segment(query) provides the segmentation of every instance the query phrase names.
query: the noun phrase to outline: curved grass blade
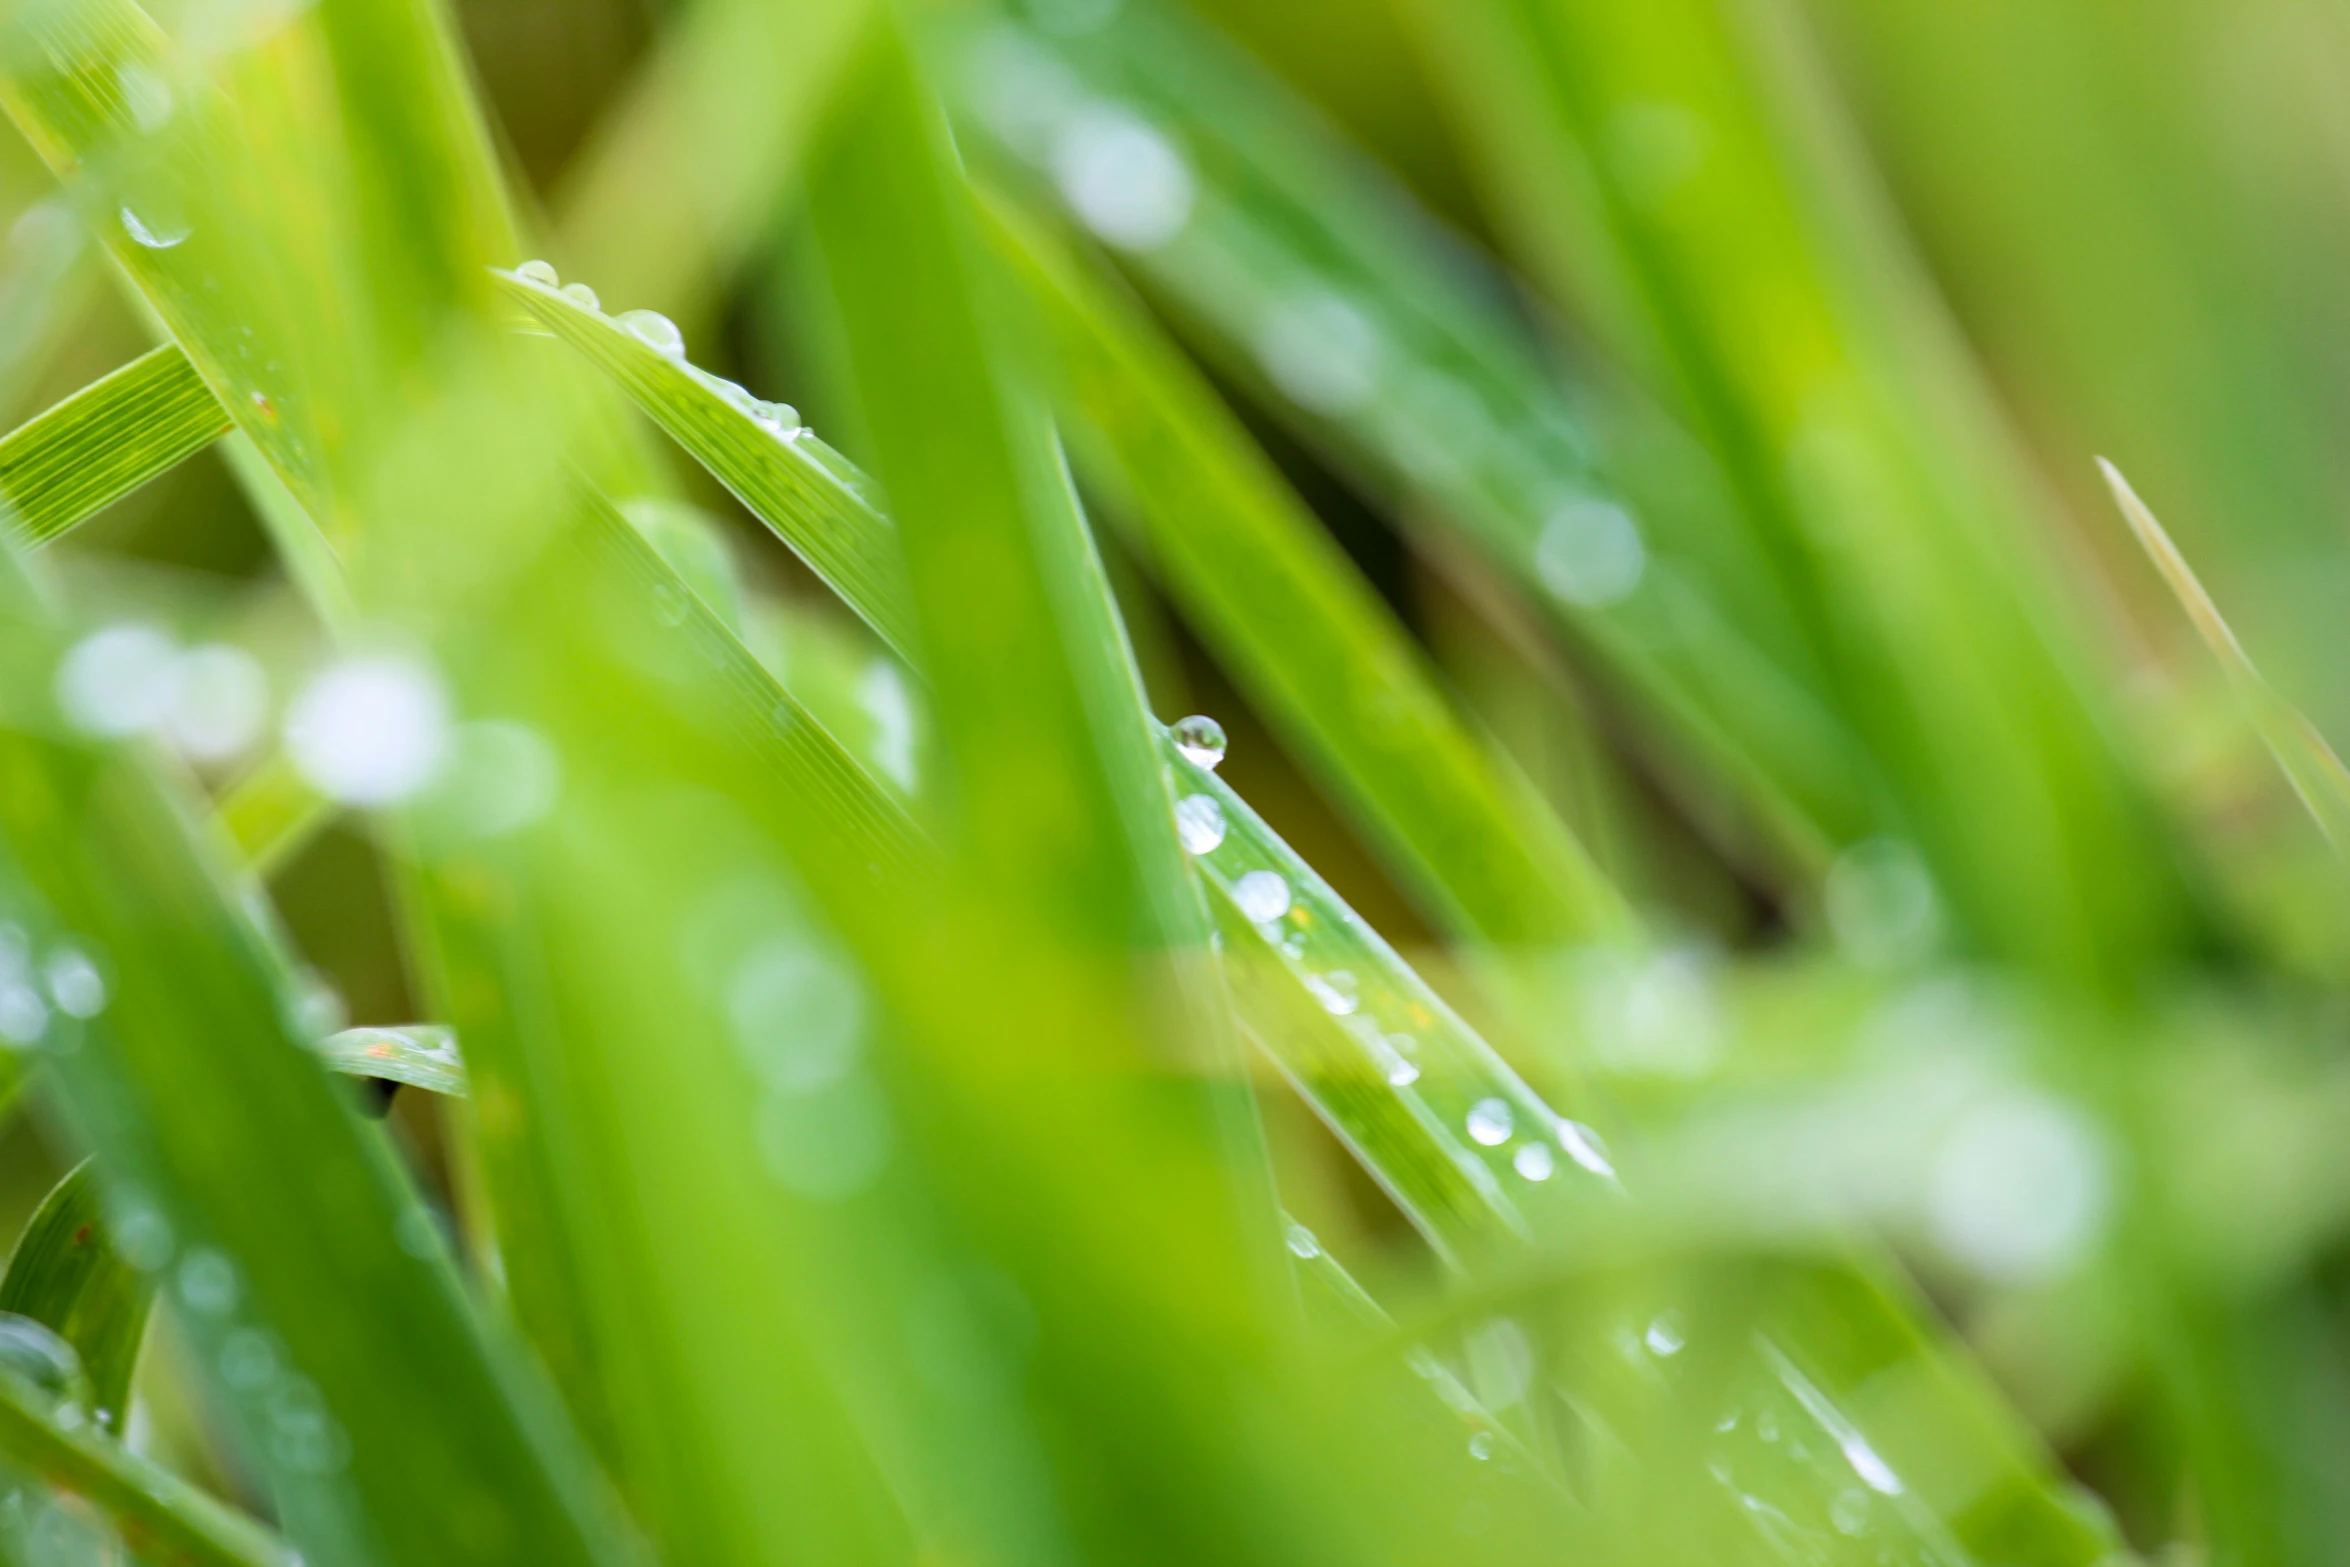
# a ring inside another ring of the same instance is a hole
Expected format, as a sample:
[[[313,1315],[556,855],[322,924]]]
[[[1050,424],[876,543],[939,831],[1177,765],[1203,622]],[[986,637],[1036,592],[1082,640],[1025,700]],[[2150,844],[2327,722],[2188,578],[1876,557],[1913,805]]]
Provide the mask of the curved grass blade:
[[[2188,563],[2129,482],[2114,465],[2100,457],[2099,467],[2136,539],[2160,573],[2203,642],[2218,661],[2245,716],[2335,851],[2350,857],[2350,772],[2316,727],[2268,683],[2255,666]]]
[[[439,1025],[367,1026],[345,1030],[322,1040],[316,1048],[331,1068],[354,1076],[404,1084],[442,1095],[463,1098],[469,1091],[464,1065],[452,1030]]]
[[[548,1561],[605,1562],[626,1555],[612,1523],[576,1485],[577,1463],[487,1337],[444,1259],[415,1256],[398,1242],[402,1217],[418,1202],[387,1151],[362,1130],[324,1070],[300,1047],[290,984],[186,831],[182,814],[128,752],[75,739],[38,695],[14,699],[0,734],[0,894],[50,982],[42,1058],[78,1131],[96,1150],[106,1176],[117,1241],[134,1260],[172,1269],[193,1339],[208,1366],[237,1332],[262,1332],[272,1351],[257,1375],[223,1386],[248,1452],[276,1482],[298,1539],[320,1556],[425,1563],[503,1560],[524,1546]],[[26,583],[14,576],[4,656],[16,692],[45,692],[57,645]],[[404,1365],[399,1378],[377,1372],[386,1354]]]
[[[91,1382],[93,1420],[102,1431],[118,1438],[124,1431],[132,1380],[154,1295],[154,1281],[124,1260],[112,1243],[93,1161],[85,1160],[59,1182],[27,1223],[0,1279],[0,1310],[43,1322],[75,1349]]]
[[[12,1370],[0,1369],[0,1450],[47,1484],[81,1497],[106,1514],[138,1559],[167,1567],[299,1567],[303,1558],[255,1521],[86,1429],[68,1430],[57,1423],[40,1392]]]
[[[1118,512],[1231,670],[1350,808],[1448,930],[1504,948],[1626,935],[1631,913],[1572,836],[1491,748],[1481,746],[1455,715],[1394,618],[1205,383],[1141,316],[1037,232],[996,208],[987,233],[1035,299],[1051,337],[1053,368],[1089,474],[1109,480]]]
[[[177,346],[167,345],[154,350],[49,408],[0,440],[0,498],[22,543],[36,547],[57,537],[210,444],[232,426],[219,403]]]

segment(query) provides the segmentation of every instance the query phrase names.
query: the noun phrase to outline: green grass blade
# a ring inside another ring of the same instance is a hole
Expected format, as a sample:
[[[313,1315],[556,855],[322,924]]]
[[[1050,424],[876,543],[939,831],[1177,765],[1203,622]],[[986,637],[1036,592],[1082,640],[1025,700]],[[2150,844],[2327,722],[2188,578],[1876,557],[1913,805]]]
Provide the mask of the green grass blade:
[[[184,816],[126,753],[72,739],[42,701],[20,697],[0,738],[7,763],[0,807],[7,904],[51,972],[77,976],[47,1017],[48,1065],[77,1130],[97,1149],[115,1215],[114,1235],[134,1261],[170,1268],[200,1353],[212,1365],[240,1333],[259,1333],[270,1354],[250,1378],[221,1378],[250,1455],[278,1484],[295,1537],[318,1554],[416,1563],[503,1560],[524,1546],[546,1561],[609,1561],[621,1556],[609,1522],[577,1487],[577,1469],[473,1314],[445,1258],[408,1251],[399,1238],[417,1197],[295,1034],[288,981],[188,835]],[[17,691],[44,691],[55,645],[20,576],[5,651]],[[399,1378],[377,1374],[386,1355],[404,1366]]]
[[[642,410],[733,491],[754,514],[768,521],[819,577],[868,618],[887,643],[904,655],[912,637],[902,560],[893,536],[844,521],[856,502],[872,517],[868,483],[802,425],[788,408],[758,400],[649,342],[601,311],[525,279],[501,273],[504,291],[543,325],[612,376]]]
[[[435,1025],[373,1026],[344,1030],[320,1042],[316,1049],[331,1068],[350,1075],[404,1084],[438,1094],[464,1098],[468,1091],[464,1065],[452,1030]]]
[[[2350,856],[2350,772],[2319,731],[2261,675],[2193,571],[2161,525],[2117,468],[2100,458],[2100,469],[2132,532],[2180,604],[2201,640],[2219,663],[2246,718],[2282,770],[2299,799],[2337,852]]]
[[[946,39],[962,87],[963,122],[996,166],[1070,213],[1069,193],[1057,172],[1101,127],[1140,127],[1175,159],[1190,199],[1174,235],[1120,248],[1122,261],[1225,376],[1253,391],[1269,413],[1391,505],[1408,527],[1469,545],[1668,721],[1662,735],[1732,782],[1789,849],[1808,859],[1863,818],[1862,755],[1834,712],[1820,677],[1735,522],[1708,490],[1702,453],[1651,431],[1598,386],[1563,395],[1506,302],[1508,286],[1443,237],[1398,187],[1343,147],[1264,74],[1246,68],[1178,13],[1139,3],[1082,39],[1001,23]],[[1576,574],[1576,519],[1604,517],[1603,533],[1630,552],[1611,557],[1615,575]]]
[[[66,1430],[48,1413],[41,1393],[12,1371],[0,1370],[0,1450],[47,1483],[83,1498],[106,1514],[140,1560],[183,1567],[297,1567],[303,1559],[258,1523],[86,1429]]]
[[[22,542],[35,545],[52,540],[211,443],[231,427],[225,412],[179,349],[167,346],[154,350],[44,411],[0,440],[0,494]]]
[[[1203,381],[1145,321],[1031,227],[998,212],[988,233],[1036,298],[1056,354],[1054,366],[1090,473],[1109,481],[1119,512],[1231,670],[1387,851],[1399,871],[1453,933],[1500,947],[1626,935],[1632,916],[1580,846],[1498,756],[1466,731],[1414,652],[1407,634]]]
[[[85,1159],[50,1192],[21,1232],[0,1282],[0,1310],[40,1320],[74,1348],[91,1383],[93,1419],[101,1430],[119,1439],[125,1428],[132,1379],[154,1295],[154,1283],[120,1257],[109,1236],[94,1165]]]
[[[273,750],[221,797],[216,809],[216,818],[242,864],[264,879],[301,851],[334,817],[336,808],[303,779],[282,750]]]

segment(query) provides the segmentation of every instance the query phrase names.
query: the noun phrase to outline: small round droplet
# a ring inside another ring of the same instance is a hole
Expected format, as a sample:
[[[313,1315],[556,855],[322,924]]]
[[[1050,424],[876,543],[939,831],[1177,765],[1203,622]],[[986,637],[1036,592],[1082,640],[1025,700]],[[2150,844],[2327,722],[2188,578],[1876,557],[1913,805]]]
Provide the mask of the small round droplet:
[[[1668,1314],[1654,1319],[1645,1330],[1643,1341],[1650,1352],[1660,1357],[1670,1357],[1679,1353],[1686,1343],[1686,1334],[1676,1319]]]
[[[89,1401],[89,1387],[80,1357],[71,1344],[39,1320],[14,1313],[0,1313],[0,1364],[36,1389],[53,1414],[86,1408]]]
[[[1214,770],[1226,754],[1227,738],[1222,726],[1212,717],[1195,714],[1179,720],[1170,731],[1180,753],[1193,764],[1207,770]]]
[[[523,262],[515,270],[515,277],[547,289],[560,289],[561,280],[557,269],[547,261],[534,259]]]
[[[1521,1177],[1531,1182],[1547,1181],[1555,1173],[1556,1159],[1548,1145],[1537,1142],[1529,1142],[1521,1145],[1513,1153],[1512,1166]]]
[[[1292,1254],[1301,1259],[1310,1259],[1322,1254],[1317,1237],[1305,1225],[1292,1223],[1287,1230],[1286,1243]]]
[[[600,311],[600,299],[592,287],[580,282],[575,282],[562,287],[561,292],[564,297],[584,309],[591,311]]]
[[[1337,1016],[1347,1016],[1355,1012],[1359,1004],[1358,985],[1352,972],[1337,970],[1308,978],[1308,987],[1327,1012]]]
[[[1867,1493],[1856,1488],[1843,1491],[1832,1502],[1830,1510],[1831,1522],[1838,1532],[1849,1537],[1856,1537],[1865,1533],[1869,1523],[1870,1504]]]
[[[1492,1432],[1480,1430],[1472,1435],[1468,1444],[1468,1450],[1471,1457],[1480,1462],[1488,1461],[1492,1456],[1494,1448],[1494,1438]]]
[[[235,1267],[226,1255],[209,1247],[198,1247],[190,1250],[179,1266],[177,1282],[181,1301],[194,1313],[205,1316],[221,1316],[234,1309],[239,1291]]]
[[[1195,794],[1186,797],[1178,803],[1175,814],[1179,837],[1185,849],[1193,855],[1204,855],[1212,852],[1224,841],[1226,824],[1221,804],[1211,796]]]
[[[387,805],[412,794],[437,776],[449,748],[450,724],[446,698],[434,672],[418,662],[399,656],[362,656],[339,662],[314,679],[292,704],[285,723],[286,743],[298,772],[329,798],[359,806]]]
[[[119,212],[119,217],[126,234],[137,244],[149,250],[171,249],[181,244],[189,237],[191,230],[187,224],[158,218],[144,218],[125,205]]]
[[[617,324],[666,357],[681,358],[686,350],[681,330],[666,316],[651,310],[630,310],[616,317]]]
[[[1597,1132],[1588,1126],[1572,1120],[1562,1120],[1558,1127],[1558,1137],[1563,1148],[1578,1165],[1596,1175],[1613,1179],[1616,1173],[1606,1151],[1605,1144]]]
[[[788,403],[754,400],[750,411],[754,421],[771,434],[781,437],[795,436],[804,428],[798,410]]]
[[[44,966],[44,977],[51,997],[60,1011],[77,1018],[93,1017],[105,1008],[108,990],[104,978],[91,958],[77,947],[64,943],[51,953]]]
[[[1465,1125],[1471,1138],[1483,1146],[1498,1146],[1508,1140],[1514,1127],[1514,1115],[1508,1103],[1498,1098],[1488,1098],[1478,1101],[1468,1112]]]
[[[1386,1079],[1391,1086],[1400,1087],[1410,1086],[1418,1080],[1421,1074],[1419,1068],[1410,1061],[1399,1058],[1387,1066]]]
[[[1254,923],[1264,924],[1278,919],[1290,909],[1292,899],[1288,884],[1278,872],[1258,870],[1244,874],[1233,887],[1233,899],[1240,912]]]

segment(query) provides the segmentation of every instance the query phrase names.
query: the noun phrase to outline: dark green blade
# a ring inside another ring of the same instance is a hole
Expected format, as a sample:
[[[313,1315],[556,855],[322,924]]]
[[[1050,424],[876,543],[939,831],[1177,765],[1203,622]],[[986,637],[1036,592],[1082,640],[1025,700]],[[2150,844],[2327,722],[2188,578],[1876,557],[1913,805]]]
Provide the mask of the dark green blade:
[[[84,1160],[51,1191],[21,1233],[0,1282],[0,1310],[42,1321],[75,1349],[91,1382],[94,1421],[107,1435],[122,1435],[132,1380],[154,1294],[154,1280],[126,1263],[111,1242],[93,1162]]]

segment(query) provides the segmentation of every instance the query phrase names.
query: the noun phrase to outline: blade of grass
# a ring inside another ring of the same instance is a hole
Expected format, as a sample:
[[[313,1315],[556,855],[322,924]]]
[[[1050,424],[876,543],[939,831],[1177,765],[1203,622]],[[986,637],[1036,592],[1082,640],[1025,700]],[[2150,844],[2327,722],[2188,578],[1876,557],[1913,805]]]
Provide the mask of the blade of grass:
[[[996,209],[987,234],[1036,298],[1054,346],[1053,368],[1092,474],[1109,481],[1120,513],[1231,670],[1366,827],[1448,930],[1503,948],[1625,936],[1632,915],[1576,842],[1499,757],[1468,734],[1421,664],[1406,633],[1196,373],[1139,316],[1035,232]]]
[[[0,495],[22,543],[35,546],[52,540],[211,443],[231,427],[219,403],[176,346],[158,348],[56,404],[0,440]]]
[[[460,1097],[467,1095],[465,1069],[452,1030],[434,1025],[407,1025],[395,1027],[373,1026],[344,1030],[320,1042],[316,1049],[333,1069],[352,1075],[402,1083],[438,1094]]]
[[[222,1505],[206,1494],[85,1429],[67,1431],[54,1420],[41,1393],[12,1370],[0,1369],[0,1449],[47,1483],[83,1498],[106,1514],[141,1560],[181,1567],[297,1567],[303,1559],[255,1521]]]
[[[119,1438],[124,1429],[132,1380],[154,1294],[153,1282],[126,1263],[113,1245],[101,1207],[95,1164],[85,1159],[52,1189],[20,1234],[0,1281],[0,1310],[42,1321],[75,1349],[92,1386],[92,1418],[100,1429]]]
[[[280,1486],[295,1537],[320,1552],[414,1562],[502,1559],[524,1540],[547,1560],[617,1560],[612,1527],[582,1491],[575,1460],[473,1315],[444,1260],[410,1254],[395,1238],[415,1200],[403,1176],[292,1035],[293,999],[262,935],[240,914],[187,834],[183,815],[125,752],[73,740],[38,699],[19,698],[0,737],[8,788],[0,791],[7,901],[51,973],[77,976],[47,1016],[47,1064],[77,1131],[97,1149],[112,1199],[118,1243],[136,1231],[133,1259],[173,1268],[194,1337],[209,1364],[236,1332],[263,1332],[272,1350],[263,1376],[223,1387],[252,1457]],[[41,610],[17,576],[5,653],[17,691],[45,691],[55,646]],[[402,1358],[401,1378],[374,1374],[384,1354]],[[444,1505],[419,1510],[416,1495],[436,1495]]]
[[[1585,1202],[1576,1185],[1611,1180],[1597,1133],[1558,1116],[1222,782],[1199,768],[1160,729],[1158,747],[1186,823],[1214,844],[1194,861],[1210,888],[1244,1028],[1440,1252],[1468,1266],[1483,1266],[1532,1240],[1570,1234]],[[1979,1507],[1984,1525],[2032,1543],[2031,1562],[2090,1562],[2110,1543],[2056,1490],[2051,1469],[2016,1423],[2002,1413],[1986,1421],[1952,1419],[1958,1442],[1975,1444],[1967,1466],[1986,1487],[1950,1497],[1954,1512]],[[1906,1340],[1924,1386],[1968,1388],[1967,1410],[1999,1410],[1971,1369],[1918,1327],[1890,1297],[1863,1293],[1847,1304],[1856,1324]],[[871,487],[851,482],[811,491],[837,508],[824,537],[885,555],[892,533],[870,505]],[[720,460],[782,465],[788,460],[772,437],[765,441],[702,442]],[[700,401],[702,416],[751,421],[690,376],[666,378],[675,395]],[[908,612],[851,598],[849,606],[873,624],[904,623]],[[750,474],[718,472],[738,495],[769,493],[774,486]],[[1492,1145],[1471,1134],[1472,1114],[1490,1130],[1497,1104],[1510,1128]],[[796,517],[780,510],[761,519],[796,548]],[[1841,1399],[1859,1385],[1830,1379],[1831,1396]],[[1804,1484],[1827,1486],[1836,1474],[1822,1469]]]
[[[2121,472],[2109,462],[2099,458],[2099,467],[2136,539],[2179,602],[2196,632],[2220,665],[2244,715],[2336,852],[2350,856],[2350,772],[2313,724],[2274,689],[2260,673],[2179,550]]]

